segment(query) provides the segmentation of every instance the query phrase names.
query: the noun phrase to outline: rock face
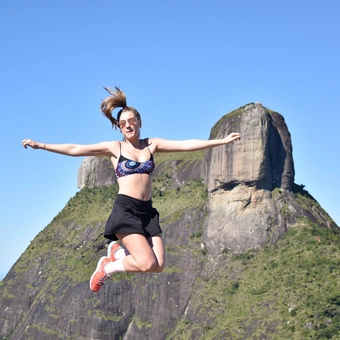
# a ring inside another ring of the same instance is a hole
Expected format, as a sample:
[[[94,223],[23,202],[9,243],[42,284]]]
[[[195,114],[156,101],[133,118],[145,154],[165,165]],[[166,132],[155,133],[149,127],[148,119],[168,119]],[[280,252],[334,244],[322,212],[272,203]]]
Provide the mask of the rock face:
[[[115,175],[112,164],[108,158],[100,157],[86,157],[83,161],[78,171],[77,187],[80,189],[87,187],[91,188],[96,187],[105,186],[105,187],[113,185],[116,182]]]
[[[277,113],[263,107],[260,103],[247,105],[230,113],[219,120],[212,129],[210,138],[222,138],[232,131],[240,133],[242,138],[240,142],[235,142],[231,145],[223,146],[211,149],[206,153],[204,161],[204,179],[211,194],[209,205],[211,213],[208,218],[207,228],[205,230],[211,251],[217,252],[226,249],[238,252],[244,252],[251,248],[258,249],[267,241],[275,242],[285,232],[288,225],[293,222],[280,214],[283,205],[282,200],[273,200],[272,190],[278,187],[286,198],[290,196],[294,181],[294,167],[290,134],[282,116]],[[277,230],[273,233],[274,225]]]
[[[281,188],[285,190],[291,190],[294,180],[294,165],[292,155],[292,148],[290,134],[282,116],[277,113],[264,108],[259,102],[255,104],[249,104],[242,108],[238,109],[223,117],[216,123],[211,132],[210,138],[222,138],[231,132],[240,132],[242,140],[231,145],[218,147],[209,150],[206,154],[204,165],[205,163],[204,179],[207,184],[209,191],[215,191],[221,188],[229,189],[239,184],[245,184],[249,186],[255,186],[259,189],[273,190],[275,188]]]
[[[171,336],[174,329],[185,330],[189,322],[194,325],[190,339],[205,339],[205,332],[212,328],[215,314],[205,309],[204,302],[197,299],[205,282],[216,282],[218,273],[214,269],[228,267],[225,254],[243,253],[250,249],[257,249],[275,244],[290,227],[296,226],[299,218],[326,228],[337,228],[335,224],[321,207],[307,200],[298,201],[296,194],[303,189],[294,183],[294,168],[290,135],[282,116],[257,103],[246,105],[221,118],[211,130],[211,138],[223,138],[233,131],[241,133],[241,141],[208,150],[201,160],[174,160],[159,164],[154,179],[155,185],[159,183],[158,179],[163,176],[171,188],[178,187],[178,196],[194,202],[193,192],[181,192],[185,184],[196,178],[204,180],[208,189],[208,199],[183,213],[176,209],[161,221],[167,254],[167,268],[162,274],[117,275],[107,282],[97,295],[88,289],[88,278],[99,257],[107,254],[102,236],[106,215],[93,222],[82,209],[83,217],[77,221],[71,219],[80,201],[66,205],[70,217],[64,215],[60,223],[58,218],[39,234],[1,283],[2,295],[0,299],[0,335],[12,340],[25,339],[47,340],[54,339],[121,339],[128,340],[181,338]],[[83,189],[113,185],[115,181],[112,165],[107,158],[85,158],[80,167],[78,177],[78,187]],[[91,197],[92,205],[99,193],[94,192]],[[106,196],[97,207],[102,207],[106,201]],[[223,310],[219,312],[219,318],[223,318]]]

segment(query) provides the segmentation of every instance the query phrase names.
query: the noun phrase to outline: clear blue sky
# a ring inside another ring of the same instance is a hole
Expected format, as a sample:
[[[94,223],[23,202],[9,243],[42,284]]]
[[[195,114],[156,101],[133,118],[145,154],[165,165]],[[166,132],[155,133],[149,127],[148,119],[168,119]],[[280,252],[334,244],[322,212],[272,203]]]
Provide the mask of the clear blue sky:
[[[157,1],[82,1],[74,0],[30,1],[2,1],[0,8],[0,94],[2,164],[0,168],[1,184],[0,211],[1,230],[0,245],[0,280],[5,275],[33,239],[63,208],[67,202],[77,191],[77,172],[83,158],[71,158],[42,151],[26,150],[21,147],[21,140],[27,138],[49,143],[93,143],[105,140],[120,139],[119,133],[111,129],[110,122],[100,113],[99,104],[106,94],[102,87],[118,85],[127,93],[128,103],[140,111],[144,123],[142,135],[172,139],[208,138],[212,126],[223,115],[250,102],[259,102],[283,115],[291,133],[296,174],[295,182],[304,186],[339,225],[340,215],[337,197],[340,191],[339,176],[339,116],[340,64],[339,25],[340,2],[335,0],[315,1],[224,0],[196,1],[185,0]]]

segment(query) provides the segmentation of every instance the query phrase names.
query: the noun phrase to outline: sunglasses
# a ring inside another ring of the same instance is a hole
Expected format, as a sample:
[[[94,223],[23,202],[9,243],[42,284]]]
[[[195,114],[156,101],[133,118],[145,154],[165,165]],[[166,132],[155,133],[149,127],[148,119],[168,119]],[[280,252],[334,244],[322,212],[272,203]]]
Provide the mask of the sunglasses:
[[[127,122],[130,125],[136,125],[137,123],[137,118],[133,117],[131,118],[130,118],[126,120],[120,120],[117,124],[121,130],[122,129],[126,126]]]

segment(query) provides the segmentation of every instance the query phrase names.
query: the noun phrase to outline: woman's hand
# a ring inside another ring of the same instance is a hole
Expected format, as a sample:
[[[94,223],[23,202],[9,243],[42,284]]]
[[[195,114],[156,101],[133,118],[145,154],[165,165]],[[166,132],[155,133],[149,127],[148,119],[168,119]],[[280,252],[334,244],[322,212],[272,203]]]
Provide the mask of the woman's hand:
[[[27,149],[27,145],[28,146],[34,149],[42,149],[44,146],[44,144],[36,142],[30,139],[24,139],[22,142],[23,147],[26,149]]]
[[[226,144],[231,142],[234,141],[239,141],[241,138],[239,133],[230,133],[226,138],[225,136],[224,140],[226,143]]]

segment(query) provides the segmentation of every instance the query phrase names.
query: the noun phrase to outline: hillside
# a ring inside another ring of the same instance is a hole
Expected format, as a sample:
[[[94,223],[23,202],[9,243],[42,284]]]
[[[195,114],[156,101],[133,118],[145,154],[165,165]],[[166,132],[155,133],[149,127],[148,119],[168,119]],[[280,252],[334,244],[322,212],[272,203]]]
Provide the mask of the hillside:
[[[2,339],[49,339],[123,339],[127,340],[198,339],[340,339],[340,295],[339,272],[340,244],[338,227],[312,196],[300,185],[294,184],[294,168],[290,135],[281,115],[258,104],[249,104],[221,118],[212,129],[211,138],[225,135],[228,131],[239,130],[243,138],[242,143],[216,148],[203,152],[156,155],[157,170],[153,183],[154,206],[159,210],[167,254],[167,268],[160,274],[115,274],[96,295],[91,292],[87,284],[99,257],[106,254],[106,242],[102,236],[105,223],[110,213],[118,187],[114,182],[102,187],[103,179],[99,178],[109,164],[105,159],[85,159],[92,164],[80,167],[80,183],[87,183],[66,205],[47,227],[40,232],[0,284],[2,292],[0,299],[0,332]],[[97,174],[93,169],[97,167],[101,169]]]

